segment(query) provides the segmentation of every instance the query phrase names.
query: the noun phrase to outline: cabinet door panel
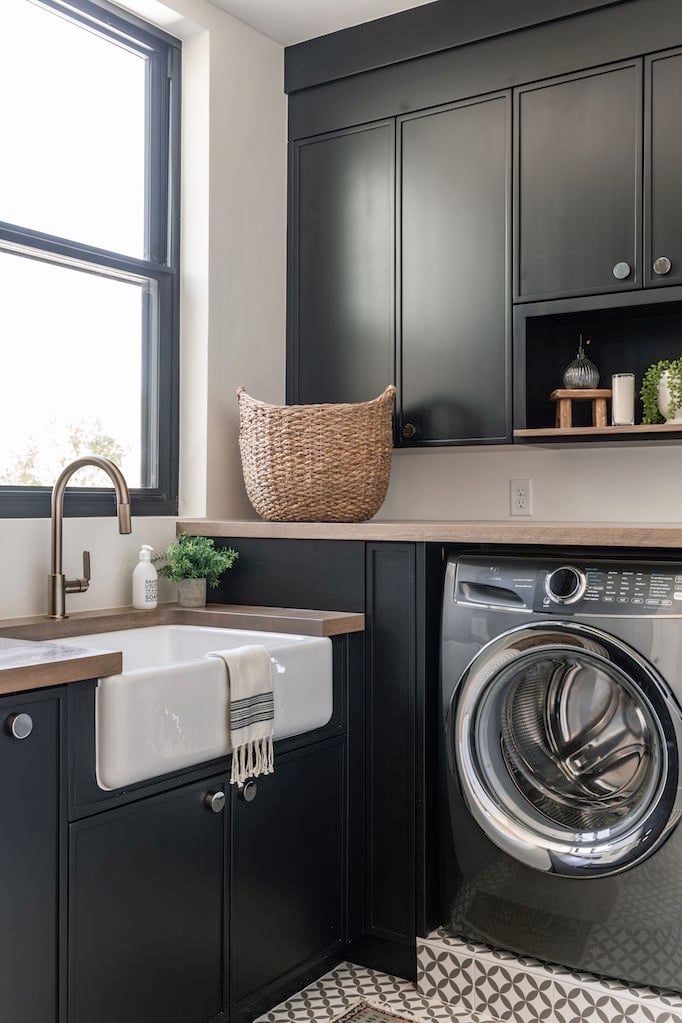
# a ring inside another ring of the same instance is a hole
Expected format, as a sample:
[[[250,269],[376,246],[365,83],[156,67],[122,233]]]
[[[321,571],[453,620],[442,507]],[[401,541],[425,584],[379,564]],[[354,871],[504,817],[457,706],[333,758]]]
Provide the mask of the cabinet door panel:
[[[344,740],[334,740],[277,757],[274,775],[258,779],[258,791],[253,803],[237,797],[233,801],[230,964],[230,991],[232,1007],[241,1007],[275,981],[339,944],[345,939],[345,783]]]
[[[2,880],[2,897],[0,901],[0,1017],[8,1023],[53,1023],[57,1020],[58,968],[59,828],[59,700],[47,698],[37,702],[19,698],[0,703],[0,809],[2,824],[0,843],[0,876]],[[25,739],[14,739],[8,728],[10,716],[28,713],[33,721],[32,733]]]
[[[395,131],[393,121],[296,143],[294,150],[292,215],[294,252],[290,262],[292,294],[289,399],[301,403],[361,401],[377,396],[393,380],[394,312]]]
[[[506,440],[510,428],[508,372],[510,188],[511,180],[510,98],[505,94],[472,103],[461,104],[400,120],[401,198],[401,428],[403,436],[416,442],[460,442]]]
[[[376,937],[413,946],[416,934],[415,907],[415,798],[416,580],[415,545],[378,543],[367,546],[368,602],[367,607],[366,742],[366,856],[366,931]]]
[[[656,55],[646,60],[646,159],[645,163],[646,185],[645,207],[646,257],[646,283],[653,286],[676,284],[682,282],[682,189],[680,185],[680,170],[682,163],[682,49],[663,54]],[[664,270],[668,265],[655,262],[662,259],[669,260],[670,270],[658,274],[653,267]]]
[[[223,952],[225,813],[213,813],[205,802],[207,794],[224,787],[224,779],[215,778],[78,822],[70,828],[69,1021],[73,1023],[205,1023],[221,1017],[224,1004]]]
[[[641,286],[641,142],[642,134],[641,61],[636,61],[518,89],[516,112],[516,297],[523,299],[616,291]],[[617,264],[627,264],[629,271],[621,280],[613,274]]]

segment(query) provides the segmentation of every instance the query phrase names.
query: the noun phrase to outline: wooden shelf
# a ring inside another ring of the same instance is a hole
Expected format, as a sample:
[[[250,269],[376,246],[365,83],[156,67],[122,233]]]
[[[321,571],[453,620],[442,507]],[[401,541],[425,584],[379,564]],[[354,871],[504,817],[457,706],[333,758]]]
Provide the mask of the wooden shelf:
[[[561,428],[515,429],[513,433],[514,438],[530,440],[535,439],[568,439],[582,437],[621,437],[651,435],[682,435],[682,423],[672,424],[665,423],[651,425],[639,424],[631,426],[581,427]]]

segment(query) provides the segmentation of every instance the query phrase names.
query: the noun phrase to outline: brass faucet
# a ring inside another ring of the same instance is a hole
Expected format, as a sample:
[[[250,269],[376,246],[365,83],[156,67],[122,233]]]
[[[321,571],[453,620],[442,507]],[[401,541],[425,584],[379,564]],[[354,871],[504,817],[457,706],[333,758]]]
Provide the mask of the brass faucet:
[[[115,492],[118,516],[119,534],[131,534],[130,494],[126,481],[120,469],[108,458],[91,455],[87,455],[77,459],[65,467],[57,479],[53,489],[51,503],[51,568],[48,578],[48,612],[47,617],[57,619],[66,618],[66,593],[87,592],[90,580],[90,551],[83,551],[83,578],[67,580],[62,570],[63,536],[63,508],[64,494],[68,481],[77,470],[88,465],[100,468],[111,478]]]

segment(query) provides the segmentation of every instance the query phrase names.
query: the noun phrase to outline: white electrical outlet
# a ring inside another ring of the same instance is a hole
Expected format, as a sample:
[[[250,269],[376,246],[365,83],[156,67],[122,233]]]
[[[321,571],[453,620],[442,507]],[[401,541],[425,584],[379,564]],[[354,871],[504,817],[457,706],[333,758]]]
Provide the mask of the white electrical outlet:
[[[530,516],[533,514],[532,509],[532,479],[510,479],[510,512],[512,516]]]

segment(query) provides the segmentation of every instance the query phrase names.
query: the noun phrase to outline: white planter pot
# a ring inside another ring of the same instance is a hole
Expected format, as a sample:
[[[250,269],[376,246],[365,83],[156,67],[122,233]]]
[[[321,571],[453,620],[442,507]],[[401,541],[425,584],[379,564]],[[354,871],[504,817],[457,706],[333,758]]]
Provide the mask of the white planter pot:
[[[671,398],[668,380],[669,375],[666,371],[661,374],[658,387],[658,402],[659,410],[667,423],[682,423],[682,408],[678,409],[673,415],[671,412]]]
[[[178,604],[183,607],[203,607],[206,603],[206,578],[201,579],[189,579],[178,581]]]

